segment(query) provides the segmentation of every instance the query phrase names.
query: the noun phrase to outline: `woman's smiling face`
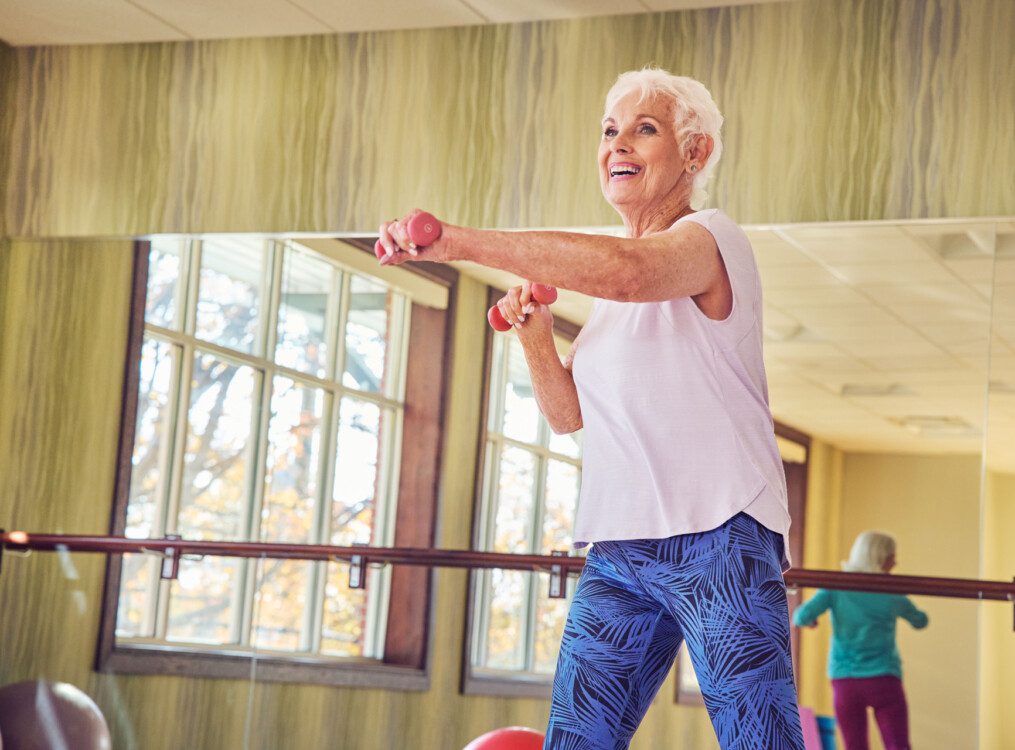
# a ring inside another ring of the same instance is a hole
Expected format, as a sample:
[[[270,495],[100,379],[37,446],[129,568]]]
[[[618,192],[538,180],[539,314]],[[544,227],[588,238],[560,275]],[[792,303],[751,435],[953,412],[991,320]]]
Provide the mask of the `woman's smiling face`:
[[[620,99],[604,118],[598,156],[602,191],[608,202],[622,213],[632,210],[640,210],[662,202],[677,190],[687,164],[681,155],[674,131],[673,105],[663,96],[656,95],[639,102],[639,92],[635,91]]]

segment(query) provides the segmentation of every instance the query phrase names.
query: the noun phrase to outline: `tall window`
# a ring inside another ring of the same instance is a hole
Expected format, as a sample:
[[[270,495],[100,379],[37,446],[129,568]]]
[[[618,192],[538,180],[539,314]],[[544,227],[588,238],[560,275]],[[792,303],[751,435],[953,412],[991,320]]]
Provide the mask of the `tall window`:
[[[344,545],[392,543],[404,401],[410,303],[406,298],[368,277],[352,273],[298,243],[244,237],[166,238],[151,241],[130,487],[125,533],[138,539],[177,533],[185,538]],[[158,559],[149,555],[124,555],[114,633],[118,644],[318,656],[382,658],[390,573],[373,571],[365,590],[348,588],[348,567],[338,563],[210,557],[181,561],[178,580],[160,580]]]
[[[570,550],[571,531],[578,500],[581,465],[581,434],[554,435],[538,410],[521,345],[515,336],[508,334],[493,337],[489,383],[482,487],[477,534],[477,548],[487,551],[549,555],[553,550]],[[490,569],[474,576],[469,676],[479,680],[525,679],[539,683],[547,682],[554,669],[569,600],[548,598],[549,574]],[[558,335],[558,350],[566,354],[571,342]]]

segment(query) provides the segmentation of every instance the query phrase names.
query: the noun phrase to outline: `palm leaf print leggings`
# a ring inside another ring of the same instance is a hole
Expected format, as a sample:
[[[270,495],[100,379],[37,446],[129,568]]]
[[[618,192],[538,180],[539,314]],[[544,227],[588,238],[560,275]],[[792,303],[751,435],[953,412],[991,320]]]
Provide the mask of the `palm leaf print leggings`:
[[[783,538],[742,512],[714,530],[659,539],[597,542],[589,553],[566,622],[553,685],[551,712],[543,750],[625,750],[669,670],[681,642],[685,639],[715,732],[722,750],[804,750],[790,650],[788,607],[781,567]]]

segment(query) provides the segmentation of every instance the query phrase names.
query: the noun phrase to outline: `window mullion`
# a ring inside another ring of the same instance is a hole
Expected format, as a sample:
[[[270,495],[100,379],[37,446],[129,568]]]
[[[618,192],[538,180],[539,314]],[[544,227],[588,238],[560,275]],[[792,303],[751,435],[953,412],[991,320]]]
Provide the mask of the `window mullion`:
[[[332,321],[334,332],[334,346],[329,364],[333,375],[332,398],[329,413],[328,437],[329,448],[325,462],[326,466],[322,484],[319,531],[321,543],[329,544],[332,532],[332,521],[333,489],[335,480],[342,399],[346,392],[341,384],[343,379],[346,352],[345,331],[349,314],[351,291],[351,278],[349,274],[336,268],[334,286],[339,291]],[[327,594],[327,579],[331,562],[318,563],[319,571],[315,592],[313,629],[311,633],[311,648],[314,653],[321,652],[323,637],[323,619],[325,615],[325,601]]]
[[[179,380],[174,383],[174,391],[177,395],[173,425],[171,464],[168,493],[161,525],[163,534],[175,533],[178,528],[178,515],[183,486],[183,474],[195,353],[194,346],[186,337],[194,331],[200,276],[201,242],[190,240],[185,255],[185,270],[182,296],[186,303],[180,308],[181,314],[180,327],[181,331]],[[165,640],[168,634],[169,609],[172,580],[157,579],[157,599],[154,634],[157,639]]]
[[[490,457],[487,462],[488,471],[484,483],[484,492],[482,508],[482,523],[481,527],[483,534],[480,544],[483,551],[493,551],[495,535],[496,506],[499,499],[499,483],[500,463],[502,448],[498,442],[491,440],[487,446]],[[477,605],[477,635],[474,656],[475,664],[486,666],[488,653],[488,631],[493,593],[492,575],[493,570],[481,570],[478,576],[480,582]]]
[[[247,489],[246,517],[244,521],[246,540],[260,540],[261,520],[265,494],[270,419],[275,374],[273,364],[282,281],[283,251],[275,242],[266,241],[265,248],[267,258],[262,279],[262,296],[268,303],[263,310],[261,325],[261,341],[263,348],[264,364],[261,373],[261,386],[258,406],[253,415],[253,439],[247,447],[250,469],[250,483]],[[256,601],[259,571],[263,571],[268,562],[241,558],[236,607],[234,611],[234,640],[241,644],[252,643],[256,616]]]
[[[314,542],[318,544],[330,544],[331,500],[335,468],[335,454],[337,441],[339,397],[335,392],[326,392],[325,397],[325,408],[322,429],[322,460],[319,475],[316,512],[312,533]],[[305,626],[306,640],[305,649],[313,653],[319,653],[321,646],[328,562],[319,561],[312,564],[310,597]]]
[[[537,469],[535,478],[533,515],[529,543],[529,551],[533,554],[540,554],[543,523],[543,518],[545,511],[545,489],[548,463],[548,459],[544,456],[537,456],[536,461]],[[532,671],[534,667],[535,634],[537,627],[536,619],[539,575],[533,571],[528,573],[528,608],[525,618],[525,671]]]

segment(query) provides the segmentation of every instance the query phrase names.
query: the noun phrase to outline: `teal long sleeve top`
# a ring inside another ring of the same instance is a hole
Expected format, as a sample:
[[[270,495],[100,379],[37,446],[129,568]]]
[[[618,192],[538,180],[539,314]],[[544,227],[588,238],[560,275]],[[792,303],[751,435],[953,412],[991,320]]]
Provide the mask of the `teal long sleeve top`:
[[[901,595],[819,589],[814,596],[795,611],[793,621],[796,626],[811,626],[824,611],[830,610],[833,630],[828,668],[829,677],[833,679],[870,677],[887,675],[902,676],[901,662],[896,643],[896,619],[902,617],[918,630],[928,626],[928,616],[914,605],[908,597]]]

